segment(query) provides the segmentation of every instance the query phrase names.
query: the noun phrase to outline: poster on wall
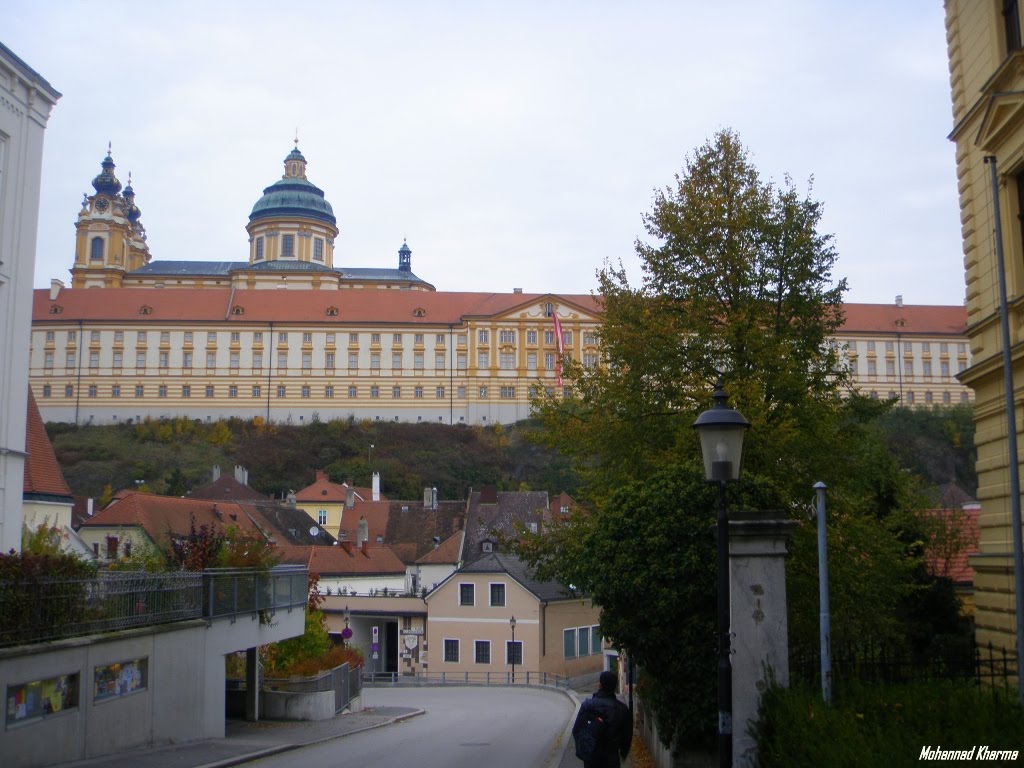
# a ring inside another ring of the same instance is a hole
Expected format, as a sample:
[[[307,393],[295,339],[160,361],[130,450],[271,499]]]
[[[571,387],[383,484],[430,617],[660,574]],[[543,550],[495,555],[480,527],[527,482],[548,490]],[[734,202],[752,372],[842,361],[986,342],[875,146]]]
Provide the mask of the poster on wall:
[[[78,706],[78,674],[69,674],[16,685],[8,686],[6,694],[6,720],[8,724],[24,722]]]
[[[148,681],[148,658],[143,658],[94,668],[94,701],[101,701],[116,698],[134,693],[146,688]]]

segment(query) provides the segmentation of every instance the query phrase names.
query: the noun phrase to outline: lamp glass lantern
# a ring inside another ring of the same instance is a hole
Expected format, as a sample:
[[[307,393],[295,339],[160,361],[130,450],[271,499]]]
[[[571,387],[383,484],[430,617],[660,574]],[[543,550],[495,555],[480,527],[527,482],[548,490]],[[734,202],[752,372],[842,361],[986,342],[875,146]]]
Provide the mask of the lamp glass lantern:
[[[736,410],[726,405],[727,396],[720,381],[713,396],[715,403],[713,407],[700,414],[692,426],[698,433],[700,440],[707,482],[725,482],[738,481],[745,433],[751,424]]]

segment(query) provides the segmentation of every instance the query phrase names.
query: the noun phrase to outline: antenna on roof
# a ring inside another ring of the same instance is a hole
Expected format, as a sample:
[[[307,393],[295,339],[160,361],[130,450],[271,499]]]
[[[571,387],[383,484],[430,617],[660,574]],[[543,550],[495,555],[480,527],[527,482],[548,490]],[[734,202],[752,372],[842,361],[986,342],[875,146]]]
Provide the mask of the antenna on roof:
[[[309,530],[310,535],[314,537],[318,536],[320,530],[317,526],[313,525]]]

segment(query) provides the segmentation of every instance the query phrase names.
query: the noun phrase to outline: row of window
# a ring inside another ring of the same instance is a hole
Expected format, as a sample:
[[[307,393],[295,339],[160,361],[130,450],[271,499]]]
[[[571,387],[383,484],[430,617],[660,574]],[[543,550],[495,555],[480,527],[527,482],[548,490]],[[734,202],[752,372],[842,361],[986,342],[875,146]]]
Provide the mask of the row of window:
[[[505,641],[505,665],[522,665],[523,653],[523,641]],[[474,645],[474,663],[481,664],[491,664],[491,640],[475,640]],[[443,642],[444,652],[444,663],[460,663],[460,640],[456,638],[445,638]]]
[[[601,637],[598,625],[593,626],[573,628],[563,630],[563,650],[564,656],[567,660],[601,653]]]
[[[903,398],[907,404],[914,404],[918,402],[918,396],[912,389],[904,393]],[[923,402],[926,404],[933,404],[936,402],[932,391],[925,391]],[[952,394],[948,391],[944,391],[941,398],[942,404],[947,405],[952,404]],[[969,393],[963,390],[959,395],[959,403],[969,403]],[[897,399],[898,392],[890,390],[887,396],[890,400]],[[871,390],[869,394],[870,398],[875,399],[879,399],[879,393],[875,390]]]
[[[912,354],[916,345],[922,353],[927,354],[932,352],[932,342],[924,341],[920,342],[902,341],[903,354]],[[948,354],[952,344],[947,342],[941,342],[937,344],[939,354]],[[967,355],[967,342],[957,342],[955,346],[958,355]],[[884,351],[891,353],[895,351],[895,341],[889,340],[884,342]],[[865,344],[868,353],[876,352],[876,340],[866,340]],[[844,343],[848,350],[855,353],[858,347],[858,342],[851,340]]]
[[[499,370],[517,370],[516,354],[512,352],[501,352],[498,357]],[[262,351],[252,351],[249,367],[253,370],[262,370],[264,366],[264,356]],[[181,356],[181,369],[193,369],[195,360],[194,352],[184,350]],[[88,369],[95,370],[100,369],[100,350],[93,350],[88,353]],[[230,351],[228,365],[229,370],[238,371],[241,366],[241,354],[237,351]],[[434,355],[434,371],[446,371],[447,356],[443,351]],[[157,368],[164,369],[170,368],[170,352],[160,350],[157,355]],[[111,368],[116,370],[124,367],[124,353],[116,349],[112,353]],[[400,371],[404,369],[403,353],[394,351],[391,362],[391,370]],[[313,352],[303,351],[301,355],[301,369],[313,370]],[[532,371],[538,370],[538,353],[529,351],[526,357],[526,369]],[[557,354],[550,352],[544,354],[544,370],[556,370]],[[336,356],[334,352],[325,352],[323,370],[336,370]],[[148,361],[147,351],[138,351],[135,358],[135,369],[146,369]],[[44,352],[43,370],[54,370],[55,352],[48,350]],[[65,369],[75,369],[78,359],[76,351],[66,351],[65,356]],[[370,355],[369,370],[378,372],[381,368],[381,354],[373,351]],[[277,352],[277,370],[288,370],[289,352]],[[360,369],[358,352],[349,352],[348,357],[348,371],[356,371]],[[456,369],[463,372],[469,367],[466,353],[460,351],[456,356]],[[487,351],[479,351],[477,368],[485,369],[490,367],[491,359]],[[206,369],[217,369],[217,351],[206,351]],[[413,371],[425,371],[423,353],[417,352],[413,356]],[[589,368],[596,367],[599,359],[597,354],[584,353],[583,364]]]
[[[516,330],[499,330],[499,345],[515,344]],[[597,332],[584,332],[582,336],[584,345],[597,346]],[[538,330],[527,330],[525,343],[536,346],[538,342]],[[483,329],[478,331],[478,344],[489,345],[490,331]],[[573,330],[563,330],[562,335],[563,346],[572,346]],[[543,337],[545,345],[552,346],[555,342],[554,330],[546,330]],[[136,344],[147,344],[149,331],[136,331]],[[401,346],[404,342],[405,334],[392,333],[392,346]],[[413,345],[424,345],[426,333],[413,333]],[[195,332],[185,331],[183,335],[184,345],[194,344]],[[301,332],[302,344],[312,344],[314,332]],[[171,331],[160,331],[159,338],[160,344],[169,344]],[[219,332],[210,331],[206,334],[208,345],[217,343]],[[370,344],[375,345],[381,344],[382,333],[374,332],[370,334]],[[101,331],[95,330],[90,332],[90,343],[101,343]],[[331,345],[336,343],[337,333],[325,332],[325,344]],[[264,332],[256,330],[253,334],[253,344],[263,344]],[[278,344],[288,344],[290,332],[278,332]],[[348,345],[358,345],[360,333],[348,333]],[[446,346],[446,334],[437,333],[434,340],[437,346]],[[231,331],[230,336],[231,343],[241,343],[241,331]],[[114,344],[124,343],[124,331],[114,331]],[[55,343],[56,331],[45,331],[46,343]],[[68,342],[77,342],[77,330],[69,330],[66,337]],[[457,337],[457,344],[464,347],[467,343],[467,335],[461,332]]]
[[[914,361],[910,359],[904,359],[900,367],[900,372],[904,375],[912,377],[915,373]],[[921,367],[921,376],[928,377],[933,376],[933,364],[931,360],[923,360]],[[940,377],[949,378],[951,374],[951,367],[948,361],[942,360],[939,367]],[[897,369],[895,360],[885,360],[885,373],[889,376],[896,376]],[[873,359],[868,359],[866,367],[868,376],[876,376],[878,372],[877,361]],[[856,359],[852,359],[848,361],[850,372],[854,375],[858,375],[860,368]],[[965,371],[967,367],[967,363],[961,359],[958,363],[958,373]]]
[[[180,394],[181,398],[191,398],[196,393],[203,392],[206,398],[217,397],[217,385],[209,384],[204,386],[181,385]],[[250,387],[251,398],[263,398],[267,391],[274,392],[278,398],[288,397],[288,386],[279,384],[273,390],[257,384]],[[495,389],[501,399],[515,399],[517,395],[517,387],[513,385],[506,385]],[[323,396],[330,399],[346,391],[345,388],[326,385],[323,389]],[[120,398],[123,392],[132,392],[131,387],[122,388],[121,384],[111,384],[110,389],[110,397]],[[429,390],[420,384],[411,388],[414,399],[422,399]],[[378,400],[386,389],[372,384],[369,389],[369,397]],[[229,398],[238,398],[243,387],[231,384],[227,386],[227,394]],[[312,385],[302,385],[299,390],[301,398],[312,398],[313,389]],[[87,397],[94,398],[99,397],[99,385],[89,384],[86,388]],[[164,398],[169,397],[170,387],[165,384],[159,384],[157,388],[157,397]],[[396,385],[391,387],[391,399],[399,399],[403,398],[403,386]],[[146,395],[146,385],[138,384],[134,386],[134,397],[143,399]],[[359,387],[350,384],[347,388],[347,398],[359,398]],[[440,385],[434,388],[434,394],[437,399],[444,399],[446,395],[446,386]],[[482,399],[488,398],[491,391],[488,386],[479,386],[477,395]],[[53,396],[53,386],[45,383],[42,388],[42,397],[49,398]],[[456,388],[457,397],[464,400],[467,396],[467,386],[461,385]],[[68,383],[64,388],[65,397],[74,397],[75,389],[74,385]],[[404,394],[408,395],[408,389],[404,388]]]
[[[506,592],[504,583],[491,583],[489,586],[489,606],[494,607],[504,607],[506,604]],[[459,588],[459,606],[475,606],[475,583],[460,583]]]

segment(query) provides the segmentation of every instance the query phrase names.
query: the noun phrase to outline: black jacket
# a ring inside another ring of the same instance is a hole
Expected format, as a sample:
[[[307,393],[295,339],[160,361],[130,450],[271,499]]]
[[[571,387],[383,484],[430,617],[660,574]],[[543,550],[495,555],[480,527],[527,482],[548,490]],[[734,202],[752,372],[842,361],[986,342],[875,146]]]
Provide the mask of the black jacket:
[[[574,739],[586,721],[588,711],[595,710],[608,724],[608,738],[604,740],[602,753],[591,761],[584,763],[584,768],[619,768],[621,759],[628,755],[632,739],[632,723],[629,708],[619,700],[614,694],[599,690],[591,698],[584,701],[574,723],[572,731]]]

